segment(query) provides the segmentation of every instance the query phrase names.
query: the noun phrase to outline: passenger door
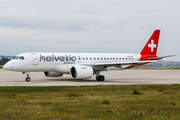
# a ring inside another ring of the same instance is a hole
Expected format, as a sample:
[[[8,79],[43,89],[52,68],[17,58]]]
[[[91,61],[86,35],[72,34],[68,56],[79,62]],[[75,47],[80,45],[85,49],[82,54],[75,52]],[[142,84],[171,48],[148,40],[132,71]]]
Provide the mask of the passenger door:
[[[35,67],[38,63],[38,58],[36,53],[31,53],[32,57],[32,63]]]

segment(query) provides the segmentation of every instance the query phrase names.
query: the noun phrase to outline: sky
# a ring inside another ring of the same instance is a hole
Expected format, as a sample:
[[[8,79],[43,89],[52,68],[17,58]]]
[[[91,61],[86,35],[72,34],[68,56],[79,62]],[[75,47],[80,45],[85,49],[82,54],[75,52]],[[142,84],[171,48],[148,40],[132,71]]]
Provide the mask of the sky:
[[[149,38],[156,28],[161,30],[159,45],[157,54],[160,56],[169,55],[176,55],[176,56],[164,60],[176,60],[180,61],[180,6],[180,0],[112,0],[114,1],[106,0],[42,0],[0,0],[0,55],[15,55],[26,52],[76,52],[85,53],[83,52],[92,53],[140,53]]]

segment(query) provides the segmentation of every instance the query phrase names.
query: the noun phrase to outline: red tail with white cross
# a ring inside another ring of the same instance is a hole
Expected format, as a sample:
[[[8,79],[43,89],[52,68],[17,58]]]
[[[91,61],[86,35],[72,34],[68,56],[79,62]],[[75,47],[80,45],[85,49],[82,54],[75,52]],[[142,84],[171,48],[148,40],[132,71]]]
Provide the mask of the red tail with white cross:
[[[151,56],[156,55],[157,51],[159,38],[160,32],[160,30],[155,30],[154,32],[144,47],[140,54],[143,55],[153,55]]]
[[[155,30],[154,32],[146,44],[142,50],[140,54],[141,54],[141,56],[140,60],[148,60],[148,58],[156,57],[156,56],[158,45],[159,38],[160,34],[160,30]]]

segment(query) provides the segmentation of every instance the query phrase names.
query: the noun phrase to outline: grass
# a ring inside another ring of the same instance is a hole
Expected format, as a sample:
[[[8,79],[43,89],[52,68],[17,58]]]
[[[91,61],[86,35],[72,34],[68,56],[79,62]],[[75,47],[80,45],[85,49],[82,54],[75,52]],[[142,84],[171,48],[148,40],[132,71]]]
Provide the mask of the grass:
[[[108,105],[111,103],[107,100],[104,100],[100,103]]]
[[[134,89],[133,94],[136,95],[141,95],[141,93],[136,89]]]
[[[77,94],[70,92],[72,93],[68,94],[68,97],[76,97],[81,96]]]
[[[117,120],[121,119],[152,120],[168,120],[172,119],[175,120],[180,118],[180,85],[176,84],[171,85],[120,85],[98,86],[83,86],[79,87],[73,86],[66,86],[44,87],[0,87],[0,120],[11,119],[40,119],[44,120],[55,119],[68,120],[73,119],[77,120],[81,119],[84,120],[88,119],[95,120],[107,120],[112,119]]]

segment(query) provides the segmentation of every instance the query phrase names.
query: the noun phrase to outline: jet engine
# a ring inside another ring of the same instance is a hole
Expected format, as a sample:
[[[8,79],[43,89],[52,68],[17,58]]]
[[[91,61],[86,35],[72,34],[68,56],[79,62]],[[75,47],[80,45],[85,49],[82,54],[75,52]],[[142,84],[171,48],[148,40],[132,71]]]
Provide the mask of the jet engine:
[[[88,66],[72,66],[70,70],[70,75],[71,73],[72,78],[77,79],[87,79],[92,77],[94,72],[93,73],[93,68]]]
[[[52,71],[47,71],[49,72],[44,72],[45,76],[48,77],[61,77],[63,74],[64,73],[60,73]]]

